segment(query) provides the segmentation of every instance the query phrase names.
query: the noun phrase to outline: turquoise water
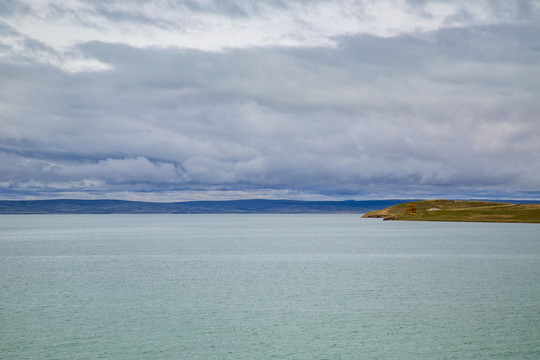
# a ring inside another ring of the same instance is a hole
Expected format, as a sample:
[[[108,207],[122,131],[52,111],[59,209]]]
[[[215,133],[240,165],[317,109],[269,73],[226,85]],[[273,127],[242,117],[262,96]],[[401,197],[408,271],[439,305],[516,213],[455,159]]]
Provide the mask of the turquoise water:
[[[408,359],[540,359],[540,224],[494,224],[385,222],[375,219],[362,219],[357,215],[29,215],[0,217],[0,359]]]

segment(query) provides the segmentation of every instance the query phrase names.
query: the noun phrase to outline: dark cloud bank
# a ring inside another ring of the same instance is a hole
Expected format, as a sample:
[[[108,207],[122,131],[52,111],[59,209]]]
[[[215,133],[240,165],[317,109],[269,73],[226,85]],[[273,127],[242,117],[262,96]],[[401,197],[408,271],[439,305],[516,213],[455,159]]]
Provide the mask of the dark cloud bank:
[[[11,19],[32,11],[30,7],[10,1],[1,6],[0,31],[5,40],[0,42],[0,197],[6,199],[74,197],[178,201],[196,199],[250,198],[336,199],[452,197],[457,198],[540,198],[540,18],[532,2],[517,2],[514,18],[483,24],[470,24],[381,36],[361,32],[332,36],[330,45],[294,45],[240,46],[214,50],[165,46],[140,46],[101,39],[80,42],[65,50],[29,37],[12,25]],[[195,12],[221,15],[231,19],[251,17],[260,8],[244,6],[250,2],[227,1],[203,9],[195,2],[184,3]],[[95,5],[102,17],[128,22],[152,22],[152,14],[137,20],[124,13]],[[410,9],[423,10],[426,2],[406,2]],[[83,64],[81,70],[67,67],[67,59]],[[273,2],[266,5],[284,10],[285,3]],[[467,12],[452,15],[467,19]],[[57,11],[67,17],[66,8]]]

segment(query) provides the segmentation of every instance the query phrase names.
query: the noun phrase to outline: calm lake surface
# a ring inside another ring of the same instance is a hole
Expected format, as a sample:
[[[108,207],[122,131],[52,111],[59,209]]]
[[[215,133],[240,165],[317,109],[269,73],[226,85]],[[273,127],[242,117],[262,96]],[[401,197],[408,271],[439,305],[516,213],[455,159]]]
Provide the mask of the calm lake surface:
[[[502,224],[386,222],[376,219],[361,219],[359,215],[28,215],[18,216],[0,215],[0,358],[5,359],[416,359],[540,359],[540,224]]]

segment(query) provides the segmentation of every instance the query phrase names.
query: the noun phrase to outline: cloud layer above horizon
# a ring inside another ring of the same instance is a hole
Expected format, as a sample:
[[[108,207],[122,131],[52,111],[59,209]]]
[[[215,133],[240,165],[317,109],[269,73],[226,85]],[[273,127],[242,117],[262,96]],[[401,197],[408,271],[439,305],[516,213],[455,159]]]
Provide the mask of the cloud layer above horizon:
[[[287,1],[210,0],[190,1],[6,0],[0,7],[0,198],[108,198],[167,201],[243,198],[354,199],[403,197],[506,198],[540,199],[540,2],[531,1],[321,0]]]

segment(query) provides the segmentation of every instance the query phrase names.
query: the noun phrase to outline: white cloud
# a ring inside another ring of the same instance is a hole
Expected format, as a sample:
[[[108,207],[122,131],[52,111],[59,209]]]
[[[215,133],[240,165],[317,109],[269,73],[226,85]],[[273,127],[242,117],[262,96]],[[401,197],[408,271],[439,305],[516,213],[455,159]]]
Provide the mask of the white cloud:
[[[27,63],[31,64],[35,62],[45,65],[56,67],[70,73],[74,73],[90,71],[102,71],[111,69],[110,65],[91,58],[86,57],[75,47],[63,47],[55,48],[46,42],[39,42],[33,38],[14,32],[6,32],[0,39],[0,49],[3,48],[0,52],[0,60],[12,63]]]
[[[171,47],[212,51],[234,48],[277,46],[305,47],[336,46],[336,37],[363,34],[381,37],[393,37],[408,33],[431,32],[444,27],[497,24],[516,21],[518,4],[505,4],[505,12],[496,11],[499,5],[488,2],[465,2],[431,1],[423,5],[412,6],[407,0],[385,0],[371,1],[365,0],[292,2],[277,6],[271,2],[234,1],[242,15],[220,9],[219,2],[210,1],[198,3],[203,10],[193,8],[182,2],[154,1],[129,2],[119,1],[103,2],[40,0],[33,0],[25,3],[30,10],[4,17],[3,21],[25,38],[36,40],[54,50],[55,55],[43,53],[32,54],[41,61],[72,72],[110,69],[108,64],[81,56],[75,45],[93,41],[120,43],[143,48],[159,47],[164,48]],[[11,44],[13,53],[31,56],[30,52],[19,44]]]

